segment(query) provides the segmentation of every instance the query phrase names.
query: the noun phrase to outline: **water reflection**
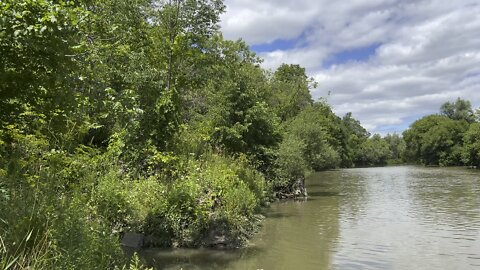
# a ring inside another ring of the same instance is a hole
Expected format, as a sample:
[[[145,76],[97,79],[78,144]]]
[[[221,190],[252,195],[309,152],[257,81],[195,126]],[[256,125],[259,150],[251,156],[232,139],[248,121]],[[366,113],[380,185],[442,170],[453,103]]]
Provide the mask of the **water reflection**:
[[[478,269],[480,265],[480,172],[462,169],[447,169],[412,167],[390,167],[386,168],[355,169],[324,172],[313,175],[307,182],[310,198],[306,201],[274,203],[268,210],[262,231],[252,240],[252,245],[247,248],[231,251],[195,250],[147,250],[143,255],[158,269]]]
[[[358,196],[365,199],[359,213],[354,216],[342,210],[339,247],[335,252],[335,267],[340,269],[475,269],[480,263],[480,229],[478,225],[480,218],[478,214],[480,207],[478,203],[479,194],[478,190],[479,172],[462,169],[446,169],[414,167],[389,167],[368,169],[346,170],[344,181],[361,180],[365,188],[357,193],[350,189],[349,200],[341,203],[347,205]],[[351,185],[347,181],[343,185]]]
[[[438,224],[445,224],[455,227],[467,225],[478,225],[480,214],[480,178],[477,171],[462,169],[454,169],[438,168],[429,170],[423,169],[419,169],[410,172],[409,178],[418,180],[410,182],[409,187],[412,199],[419,211],[419,218],[423,218],[425,223],[434,222]]]
[[[162,249],[152,249],[143,251],[141,255],[146,258],[149,265],[153,266],[157,269],[230,269],[230,264],[235,261],[248,260],[249,257],[256,256],[261,256],[264,250],[254,247],[249,247],[251,248],[239,250],[222,250],[200,249],[174,249],[170,250]]]

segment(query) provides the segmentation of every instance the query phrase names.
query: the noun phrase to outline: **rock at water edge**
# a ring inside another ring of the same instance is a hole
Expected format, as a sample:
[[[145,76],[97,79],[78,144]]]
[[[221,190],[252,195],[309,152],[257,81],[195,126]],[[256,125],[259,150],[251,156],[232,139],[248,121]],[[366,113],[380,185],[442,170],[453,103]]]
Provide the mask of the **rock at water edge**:
[[[143,247],[144,243],[144,235],[138,233],[134,233],[128,232],[126,233],[125,233],[121,240],[121,245],[127,247],[138,249]]]

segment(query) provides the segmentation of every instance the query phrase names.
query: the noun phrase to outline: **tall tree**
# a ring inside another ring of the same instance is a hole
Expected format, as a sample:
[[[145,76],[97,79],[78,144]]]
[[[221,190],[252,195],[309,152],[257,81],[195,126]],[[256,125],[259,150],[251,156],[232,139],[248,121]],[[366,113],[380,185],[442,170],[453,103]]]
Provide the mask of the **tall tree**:
[[[390,156],[389,158],[397,162],[398,162],[402,161],[406,147],[404,139],[399,135],[395,133],[393,134],[387,134],[384,138],[384,139],[387,143],[389,146],[390,152]]]
[[[480,167],[480,123],[476,122],[478,123],[473,123],[465,133],[464,138],[464,144],[462,154],[463,162],[468,165]]]
[[[461,147],[464,133],[468,128],[468,124],[465,120],[459,121],[454,120],[442,115],[430,115],[418,120],[412,124],[410,128],[403,133],[407,148],[406,150],[407,156],[411,161],[417,161],[427,165],[461,165]]]
[[[340,166],[341,160],[341,152],[343,139],[342,135],[342,131],[339,124],[341,124],[340,119],[331,112],[331,108],[326,104],[317,102],[301,111],[297,116],[283,123],[284,128],[287,136],[293,136],[304,144],[304,158],[310,168],[314,170],[322,170],[335,168]]]
[[[79,30],[85,22],[88,14],[78,3],[71,1],[50,1],[46,0],[32,1],[17,1],[7,0],[0,3],[1,16],[0,21],[1,36],[0,43],[0,123],[22,125],[24,129],[31,131],[36,130],[48,135],[52,140],[56,140],[71,129],[82,116],[77,113],[83,84],[79,78],[81,66],[73,56],[81,49],[78,45],[83,37]],[[56,135],[51,131],[55,130]]]
[[[343,147],[342,164],[343,167],[352,167],[354,164],[355,155],[359,150],[360,146],[370,137],[370,133],[365,129],[357,119],[353,118],[352,113],[348,112],[342,119],[343,134],[344,132],[346,139]]]
[[[264,72],[258,65],[258,58],[249,51],[245,43],[240,41],[234,42],[224,40],[222,52],[223,63],[215,67],[216,71],[210,82],[211,95],[209,112],[207,116],[215,127],[211,136],[213,144],[232,153],[245,153],[255,158],[262,167],[269,162],[271,158],[268,154],[268,149],[277,145],[281,139],[278,129],[278,119],[272,112],[265,100],[267,86]]]
[[[441,105],[441,113],[454,120],[464,120],[472,124],[475,120],[475,115],[471,105],[471,101],[465,100],[459,98],[454,102],[447,102]]]
[[[316,83],[305,74],[305,69],[297,65],[291,65],[283,64],[274,72],[271,85],[272,89],[272,93],[270,103],[276,110],[278,116],[284,121],[297,115],[305,108],[313,103],[313,101],[310,93],[310,89],[315,87]]]

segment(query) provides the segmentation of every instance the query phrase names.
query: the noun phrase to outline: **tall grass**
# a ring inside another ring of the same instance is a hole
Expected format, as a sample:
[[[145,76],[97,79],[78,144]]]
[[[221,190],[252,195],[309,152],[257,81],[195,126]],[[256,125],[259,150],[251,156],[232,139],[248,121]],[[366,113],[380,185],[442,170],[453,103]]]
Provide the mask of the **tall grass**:
[[[0,269],[7,270],[13,269],[17,270],[30,269],[48,269],[51,264],[54,260],[52,253],[51,243],[48,239],[47,233],[39,234],[34,233],[34,230],[29,230],[27,234],[23,237],[19,243],[14,243],[10,246],[7,246],[1,234],[0,237]]]

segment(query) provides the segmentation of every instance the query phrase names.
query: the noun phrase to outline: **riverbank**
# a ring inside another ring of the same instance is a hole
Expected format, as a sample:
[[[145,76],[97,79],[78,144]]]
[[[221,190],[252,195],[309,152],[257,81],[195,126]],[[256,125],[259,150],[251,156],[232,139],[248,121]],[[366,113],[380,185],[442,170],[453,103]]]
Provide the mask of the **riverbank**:
[[[179,239],[172,236],[167,240],[164,234],[146,233],[147,229],[141,231],[127,232],[123,232],[120,238],[120,242],[122,246],[135,249],[160,247],[167,248],[202,248],[225,249],[235,249],[245,247],[250,239],[257,233],[262,224],[270,204],[275,202],[289,200],[306,199],[308,196],[304,178],[301,178],[292,185],[289,189],[275,192],[270,196],[265,198],[248,217],[244,216],[240,217],[243,221],[243,227],[232,228],[230,221],[219,218],[215,219],[215,208],[210,208],[211,213],[207,215],[210,220],[208,226],[194,234],[189,235],[196,235],[196,238]],[[147,228],[153,225],[147,225],[143,228]]]
[[[394,167],[345,169],[315,173],[306,180],[309,198],[301,201],[283,200],[271,204],[260,231],[252,239],[247,247],[231,250],[189,249],[148,249],[141,253],[143,260],[158,270],[189,269],[207,270],[280,269],[294,269],[317,270],[359,268],[406,269],[477,269],[480,264],[480,205],[478,200],[480,172],[463,168],[428,168],[421,166],[400,166]]]

